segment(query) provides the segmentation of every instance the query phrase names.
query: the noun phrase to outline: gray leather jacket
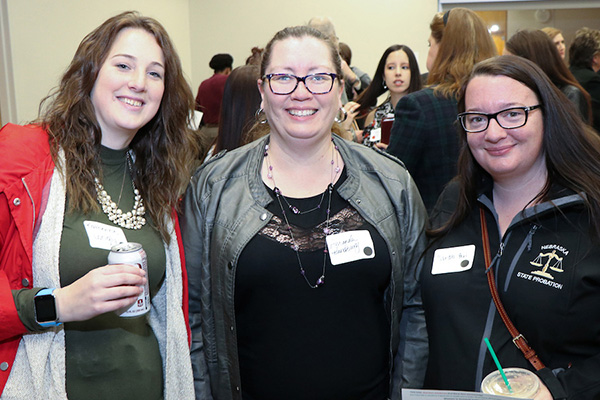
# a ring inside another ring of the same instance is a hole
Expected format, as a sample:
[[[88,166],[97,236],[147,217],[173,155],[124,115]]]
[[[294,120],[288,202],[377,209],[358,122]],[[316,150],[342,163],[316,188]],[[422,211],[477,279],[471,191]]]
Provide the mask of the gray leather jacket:
[[[234,299],[236,267],[240,254],[249,241],[265,226],[272,216],[265,208],[272,200],[261,179],[260,173],[267,137],[240,148],[218,156],[201,167],[194,176],[185,197],[181,224],[188,274],[190,305],[189,313],[192,332],[192,359],[197,399],[242,399],[237,347]],[[391,320],[390,363],[391,389],[390,398],[399,400],[401,387],[421,388],[423,382],[427,356],[427,337],[419,285],[417,281],[420,257],[426,244],[424,233],[427,215],[417,188],[403,165],[394,157],[334,136],[334,140],[345,163],[348,179],[339,187],[339,194],[370,223],[377,228],[387,245],[392,263],[392,274],[386,294],[386,305]]]

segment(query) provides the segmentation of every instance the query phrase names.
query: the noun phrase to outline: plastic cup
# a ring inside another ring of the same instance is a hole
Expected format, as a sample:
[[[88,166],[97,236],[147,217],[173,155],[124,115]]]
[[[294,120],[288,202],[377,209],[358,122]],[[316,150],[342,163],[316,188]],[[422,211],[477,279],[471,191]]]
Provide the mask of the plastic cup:
[[[539,378],[532,372],[528,370],[520,368],[505,368],[504,372],[512,388],[512,394],[509,390],[502,376],[498,370],[491,373],[484,378],[481,385],[482,393],[527,399],[533,399],[539,390],[540,384]]]

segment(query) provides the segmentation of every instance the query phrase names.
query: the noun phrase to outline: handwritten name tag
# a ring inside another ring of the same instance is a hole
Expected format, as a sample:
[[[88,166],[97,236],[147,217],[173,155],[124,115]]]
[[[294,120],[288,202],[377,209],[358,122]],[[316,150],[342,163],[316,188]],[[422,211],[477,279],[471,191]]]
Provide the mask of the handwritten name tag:
[[[449,273],[463,272],[472,268],[475,250],[475,245],[465,245],[456,247],[439,249],[435,251],[433,259],[432,274],[433,275]]]
[[[370,234],[368,230],[353,231],[330,235],[326,237],[328,251],[332,265],[337,265],[363,259],[374,258],[375,252],[373,242]]]
[[[109,250],[115,245],[120,243],[127,242],[124,232],[121,228],[93,221],[84,221],[84,226],[88,236],[90,247]]]

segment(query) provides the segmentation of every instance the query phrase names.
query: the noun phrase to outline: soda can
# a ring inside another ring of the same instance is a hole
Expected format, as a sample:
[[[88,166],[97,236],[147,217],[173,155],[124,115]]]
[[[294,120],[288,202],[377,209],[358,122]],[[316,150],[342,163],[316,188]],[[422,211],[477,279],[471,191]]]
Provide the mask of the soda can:
[[[112,247],[108,257],[108,264],[128,264],[137,266],[146,272],[146,278],[148,278],[147,259],[146,254],[140,243],[128,242],[126,243],[121,243]],[[136,317],[146,314],[150,309],[150,295],[148,281],[147,279],[143,292],[139,295],[135,303],[130,306],[114,311],[121,317]]]

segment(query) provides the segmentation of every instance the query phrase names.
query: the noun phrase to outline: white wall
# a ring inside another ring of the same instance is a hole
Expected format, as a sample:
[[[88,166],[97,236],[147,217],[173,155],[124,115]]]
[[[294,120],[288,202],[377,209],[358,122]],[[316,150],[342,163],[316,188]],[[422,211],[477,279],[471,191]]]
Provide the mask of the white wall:
[[[107,18],[122,11],[134,9],[159,20],[165,27],[175,43],[194,93],[200,82],[213,74],[207,64],[215,53],[226,52],[233,54],[235,67],[243,64],[253,46],[263,47],[275,32],[287,26],[306,23],[311,16],[321,15],[332,16],[340,40],[349,44],[353,51],[353,64],[372,75],[383,51],[391,44],[406,44],[416,52],[423,70],[427,52],[428,25],[437,9],[437,0],[304,0],[293,1],[287,0],[106,0],[99,1],[82,0],[0,0],[0,12],[8,14],[0,16],[0,29],[3,21],[8,21],[6,31],[9,38],[0,42],[8,42],[11,50],[5,61],[13,74],[14,94],[0,75],[0,105],[2,110],[2,122],[24,123],[36,118],[39,102],[58,82],[83,37]],[[15,104],[14,113],[4,113],[12,96]],[[0,74],[6,69],[0,65]]]
[[[78,0],[2,0],[6,7],[0,8],[0,12],[6,12],[9,25],[9,40],[11,52],[6,61],[12,68],[14,86],[15,116],[2,115],[2,122],[24,123],[36,118],[40,100],[48,94],[51,89],[57,85],[60,77],[70,62],[79,43],[83,37],[109,17],[123,11],[138,10],[143,14],[158,19],[169,33],[180,55],[185,73],[190,77],[191,71],[191,54],[189,18],[189,0],[104,0],[100,1]],[[10,90],[3,87],[1,91]]]
[[[194,93],[201,81],[213,74],[207,64],[214,53],[227,52],[234,56],[234,66],[243,65],[253,46],[263,47],[275,32],[286,26],[305,24],[311,16],[324,15],[333,18],[339,39],[349,44],[353,52],[353,64],[372,75],[384,48],[396,43],[409,45],[417,55],[421,68],[424,73],[430,20],[438,8],[438,0],[296,0],[101,0],[0,0],[0,107],[3,122],[23,123],[36,118],[39,102],[57,83],[82,38],[107,18],[125,10],[137,10],[160,21],[168,31],[176,46],[189,82]],[[552,10],[551,19],[546,23],[535,22],[534,13],[530,4],[528,10],[508,11],[508,36],[521,28],[536,28],[544,26],[555,26],[563,31],[569,43],[576,28],[585,25],[600,29],[600,8],[580,10]],[[599,0],[551,0],[538,3],[563,8],[570,4],[595,6]],[[473,9],[490,9],[491,3],[469,4]]]
[[[263,47],[274,34],[285,27],[305,24],[312,16],[328,16],[334,21],[338,38],[349,45],[353,53],[352,64],[371,75],[375,70],[378,62],[385,49],[393,44],[405,44],[418,54],[419,63],[424,71],[427,52],[427,40],[429,36],[429,23],[437,10],[437,0],[301,0],[297,1],[283,0],[259,0],[253,1],[231,0],[210,1],[206,0],[190,0],[190,11],[192,42],[193,85],[195,91],[201,81],[211,76],[213,72],[208,65],[212,55],[219,53],[230,53],[234,59],[234,67],[244,64],[254,46]]]

